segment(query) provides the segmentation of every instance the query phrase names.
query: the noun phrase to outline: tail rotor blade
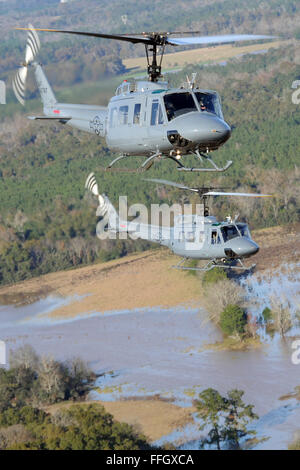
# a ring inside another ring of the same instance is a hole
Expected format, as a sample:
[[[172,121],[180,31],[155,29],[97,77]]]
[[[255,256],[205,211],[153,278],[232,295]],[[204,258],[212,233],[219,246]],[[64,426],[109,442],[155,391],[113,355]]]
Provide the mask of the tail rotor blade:
[[[85,185],[85,188],[91,192],[96,196],[99,196],[99,191],[97,182],[94,173],[90,173],[88,177],[87,178]]]
[[[25,102],[25,91],[26,87],[27,71],[27,67],[23,65],[18,71],[13,80],[12,84],[15,95],[19,102],[24,106]]]
[[[29,25],[29,29],[26,46],[25,55],[25,61],[21,67],[18,71],[13,80],[12,85],[14,93],[18,101],[24,106],[25,104],[25,99],[26,83],[28,70],[28,66],[32,63],[39,51],[40,47],[40,42],[37,34],[32,25]]]
[[[34,59],[38,53],[40,49],[40,43],[39,38],[37,34],[32,25],[29,25],[29,31],[27,41],[25,56],[25,62],[27,65],[31,63]]]
[[[107,212],[108,208],[108,205],[104,197],[100,194],[99,193],[98,185],[94,173],[90,173],[87,178],[85,184],[85,188],[98,198],[99,204],[97,211],[97,215],[103,217],[104,217]]]

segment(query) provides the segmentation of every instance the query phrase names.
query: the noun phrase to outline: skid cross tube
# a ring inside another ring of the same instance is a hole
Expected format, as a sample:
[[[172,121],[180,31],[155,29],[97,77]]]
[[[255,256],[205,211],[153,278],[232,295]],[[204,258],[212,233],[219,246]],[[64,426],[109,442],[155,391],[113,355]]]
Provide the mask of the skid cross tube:
[[[198,267],[192,267],[184,266],[184,264],[189,258],[187,257],[183,257],[177,265],[172,266],[172,268],[182,270],[193,271],[206,272],[212,270],[210,269],[219,268],[229,269],[240,270],[249,271],[255,268],[257,264],[254,264],[248,267],[244,265],[240,258],[234,261],[237,261],[240,265],[241,266],[236,266],[232,264],[220,263],[216,260],[211,260],[203,267],[202,268]]]
[[[135,169],[123,168],[112,168],[114,164],[121,160],[129,157],[131,155],[121,155],[113,160],[105,169],[104,167],[104,171],[118,172],[137,173],[141,173],[148,170],[153,164],[156,160],[162,157],[162,154],[158,151],[152,155],[145,160],[141,166]]]

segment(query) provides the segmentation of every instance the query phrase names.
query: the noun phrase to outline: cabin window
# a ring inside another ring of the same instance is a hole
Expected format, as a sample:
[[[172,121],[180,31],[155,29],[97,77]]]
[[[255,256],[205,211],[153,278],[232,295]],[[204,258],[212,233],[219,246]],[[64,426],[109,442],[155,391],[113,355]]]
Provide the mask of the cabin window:
[[[163,115],[161,106],[158,101],[154,101],[152,104],[151,121],[151,125],[163,124]]]
[[[205,240],[205,236],[204,232],[199,232],[199,243],[203,243]]]
[[[221,228],[222,235],[224,240],[224,242],[226,242],[230,240],[239,236],[239,234],[236,227],[233,225],[225,226]]]
[[[133,120],[133,124],[140,124],[141,110],[141,105],[140,103],[136,103],[134,107],[134,113]]]
[[[119,109],[119,124],[122,125],[126,125],[128,122],[128,106],[121,106]]]
[[[220,236],[217,230],[212,230],[211,235],[211,244],[214,245],[219,244],[221,243]]]
[[[191,243],[195,242],[195,233],[193,232],[187,232],[186,235],[185,240],[186,238],[186,241]]]
[[[182,92],[183,93],[176,93],[168,94],[164,96],[164,101],[169,122],[170,121],[179,116],[190,112],[197,111],[197,108],[191,93],[187,92],[186,93]]]
[[[223,119],[221,108],[221,106],[219,98],[217,94],[213,93],[195,92],[195,95],[199,104],[201,112],[207,112],[215,114],[222,119]]]
[[[110,128],[116,127],[118,123],[118,112],[116,107],[115,107],[111,109],[110,118]]]

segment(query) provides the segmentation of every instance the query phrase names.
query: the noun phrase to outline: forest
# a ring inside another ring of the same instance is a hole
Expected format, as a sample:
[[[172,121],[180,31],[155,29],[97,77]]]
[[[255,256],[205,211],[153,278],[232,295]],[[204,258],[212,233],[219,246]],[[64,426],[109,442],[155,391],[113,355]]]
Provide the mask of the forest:
[[[136,175],[103,173],[102,169],[113,157],[102,140],[64,126],[55,124],[33,123],[26,119],[26,114],[40,112],[41,106],[35,86],[32,81],[25,109],[15,102],[9,87],[6,106],[0,106],[0,284],[11,283],[49,272],[124,256],[133,251],[149,249],[149,242],[116,240],[99,241],[95,236],[96,218],[96,204],[84,191],[84,183],[89,171],[95,171],[101,192],[108,194],[113,203],[117,205],[119,195],[127,195],[129,203],[197,202],[195,198],[173,189],[150,185]],[[272,49],[266,54],[249,55],[228,61],[226,66],[219,64],[188,66],[179,73],[167,75],[171,86],[179,86],[193,72],[197,72],[197,84],[203,88],[217,90],[221,96],[224,116],[233,129],[232,137],[226,145],[215,153],[214,158],[219,165],[230,159],[235,163],[224,176],[183,175],[176,170],[173,163],[165,162],[156,165],[147,176],[163,178],[193,184],[215,185],[241,191],[258,191],[275,195],[267,201],[229,200],[212,200],[213,212],[219,217],[239,213],[241,220],[247,221],[252,229],[299,222],[300,177],[299,162],[299,138],[300,106],[292,103],[292,83],[300,77],[300,61],[299,44],[295,40],[278,49]],[[113,48],[122,46],[105,44],[91,46],[90,53],[98,52],[93,64],[99,64],[99,57],[104,56],[111,67],[116,63],[117,70],[99,69],[95,66],[94,72],[87,76],[93,69],[80,59],[88,60],[89,54],[84,55],[86,44],[67,39],[42,43],[42,53],[49,61],[66,70],[65,76],[46,67],[46,71],[60,101],[106,104],[125,73],[121,58],[123,54],[131,55],[132,51],[119,49],[116,55]],[[260,7],[256,1],[238,2],[239,8],[234,0],[201,2],[201,15],[191,22],[191,7],[199,2],[189,2],[178,25],[180,15],[173,15],[173,6],[168,22],[158,16],[159,1],[155,3],[152,20],[160,26],[197,28],[206,24],[205,33],[240,31],[244,26],[259,25],[258,30],[266,23],[267,14],[272,10],[267,32],[288,20],[292,31],[297,35],[296,19],[299,14],[299,2],[273,0]],[[8,41],[1,42],[0,51],[3,58],[0,65],[1,78],[11,77],[24,47],[15,31]],[[33,13],[38,17],[37,25],[44,25],[50,14],[57,13],[64,5],[58,5],[53,1],[44,2],[45,11],[41,12],[37,2],[32,1]],[[99,24],[107,20],[105,27],[109,29],[112,19],[112,6],[109,2],[88,1],[97,9],[104,8]],[[14,2],[0,2],[0,22],[5,18],[11,21],[10,9]],[[71,16],[55,26],[66,26],[81,8],[80,3],[75,1],[69,5]],[[140,7],[142,13],[138,25],[146,29],[146,2],[142,1]],[[136,18],[133,2],[129,1],[126,10],[129,18]],[[78,75],[70,73],[64,63],[70,63],[75,71],[78,64]],[[128,165],[135,167],[139,160],[133,157]],[[20,21],[26,18],[26,7],[20,14]],[[88,25],[95,28],[90,14]],[[244,2],[247,6],[242,14],[240,7]],[[121,2],[111,2],[119,6],[122,13]],[[106,76],[115,73],[122,75]]]
[[[90,389],[95,378],[95,374],[91,372],[83,361],[77,358],[67,362],[60,362],[48,357],[40,357],[30,345],[26,345],[12,352],[9,369],[0,368],[0,450],[99,450],[124,450],[151,449],[145,437],[127,424],[118,422],[98,404],[88,405],[84,403],[84,399]],[[52,408],[51,405],[65,404],[74,406]]]

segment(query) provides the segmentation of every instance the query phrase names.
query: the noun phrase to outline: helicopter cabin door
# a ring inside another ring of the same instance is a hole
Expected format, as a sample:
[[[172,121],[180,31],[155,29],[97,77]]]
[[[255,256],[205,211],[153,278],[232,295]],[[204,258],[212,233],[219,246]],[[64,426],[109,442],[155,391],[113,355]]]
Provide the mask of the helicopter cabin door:
[[[129,124],[130,126],[132,138],[130,140],[130,147],[135,149],[135,153],[140,151],[143,153],[148,150],[150,151],[148,139],[147,122],[148,115],[147,110],[147,102],[148,98],[146,96],[138,95],[134,100],[132,104],[132,112],[130,122]]]
[[[147,116],[146,120],[148,132],[148,137],[149,145],[152,151],[160,150],[161,151],[165,150],[165,145],[168,145],[167,134],[165,130],[165,127],[168,121],[166,115],[164,106],[160,96],[158,93],[153,93],[147,97]]]
[[[223,255],[224,253],[223,240],[220,232],[220,228],[215,226],[212,226],[209,232],[208,246],[210,255],[213,257],[219,257]]]
[[[211,230],[210,244],[214,246],[220,245],[221,243],[221,239],[220,234],[218,229],[213,227]]]

